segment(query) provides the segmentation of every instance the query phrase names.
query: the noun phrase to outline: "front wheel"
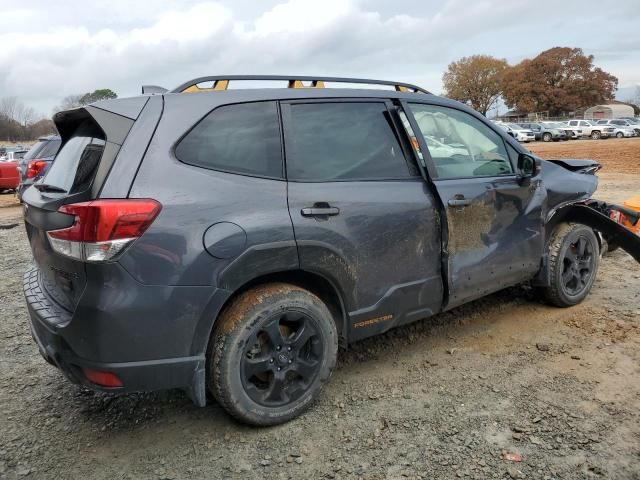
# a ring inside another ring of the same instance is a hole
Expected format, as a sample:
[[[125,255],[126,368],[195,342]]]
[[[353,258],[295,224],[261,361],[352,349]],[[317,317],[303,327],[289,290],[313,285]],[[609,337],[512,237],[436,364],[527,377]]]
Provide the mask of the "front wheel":
[[[542,137],[542,138],[544,142],[548,142],[552,140],[552,135],[549,133],[544,133]]]
[[[559,307],[567,307],[575,305],[583,301],[590,291],[595,280],[599,264],[599,245],[595,234],[591,228],[580,224],[562,224],[557,227],[552,236],[548,249],[548,257],[550,285],[541,289],[543,296],[551,303]]]
[[[591,133],[591,137],[593,140],[597,140],[601,138],[601,132],[599,131],[594,131]]]
[[[325,304],[315,294],[296,286],[284,283],[269,283],[249,290],[237,297],[218,319],[211,342],[209,365],[209,385],[215,398],[229,413],[242,422],[259,426],[265,426],[283,423],[300,415],[318,396],[323,385],[327,382],[336,363],[338,343],[337,330],[333,319]]]

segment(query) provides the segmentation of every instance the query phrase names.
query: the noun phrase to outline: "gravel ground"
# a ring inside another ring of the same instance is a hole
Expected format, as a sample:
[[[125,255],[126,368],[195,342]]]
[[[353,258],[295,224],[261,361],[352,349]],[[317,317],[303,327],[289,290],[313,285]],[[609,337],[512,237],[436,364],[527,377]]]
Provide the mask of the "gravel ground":
[[[640,268],[625,252],[617,251],[604,258],[592,295],[583,304],[566,310],[542,305],[528,287],[511,288],[455,310],[353,345],[348,351],[341,351],[337,370],[315,406],[300,418],[279,427],[259,429],[238,425],[214,404],[202,409],[193,406],[180,391],[114,397],[94,393],[68,383],[58,371],[43,361],[30,337],[20,280],[31,259],[17,206],[0,207],[0,225],[17,227],[0,229],[0,467],[0,478],[75,479],[271,479],[394,479],[399,478],[540,479],[640,479]],[[617,191],[614,181],[604,179],[603,190]],[[0,205],[10,203],[10,195],[1,195]]]

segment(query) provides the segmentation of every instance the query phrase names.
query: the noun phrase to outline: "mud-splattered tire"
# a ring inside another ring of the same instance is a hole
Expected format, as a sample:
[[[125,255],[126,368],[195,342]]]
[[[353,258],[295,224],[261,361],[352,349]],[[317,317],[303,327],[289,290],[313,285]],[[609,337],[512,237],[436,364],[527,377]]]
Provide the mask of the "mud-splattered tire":
[[[318,396],[323,386],[328,380],[336,363],[338,344],[338,337],[335,323],[327,307],[317,296],[302,288],[284,283],[270,283],[250,289],[239,296],[226,308],[217,321],[211,340],[208,371],[209,387],[217,401],[235,418],[245,423],[260,426],[276,425],[293,419],[306,410]]]
[[[543,296],[549,303],[559,307],[567,307],[575,305],[583,301],[588,294],[595,280],[599,264],[599,244],[595,234],[591,228],[584,225],[563,223],[558,226],[553,233],[548,246],[548,262],[550,285],[540,289]]]

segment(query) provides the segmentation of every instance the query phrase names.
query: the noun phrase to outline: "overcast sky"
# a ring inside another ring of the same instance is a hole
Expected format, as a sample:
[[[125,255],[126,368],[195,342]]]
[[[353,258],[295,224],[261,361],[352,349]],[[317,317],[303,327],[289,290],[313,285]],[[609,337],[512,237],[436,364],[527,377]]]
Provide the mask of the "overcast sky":
[[[593,1],[505,0],[262,0],[209,1],[165,0],[141,1],[0,0],[0,97],[16,96],[47,117],[63,96],[109,87],[122,97],[138,94],[142,84],[156,84],[171,88],[193,77],[217,74],[299,74],[366,77],[407,81],[440,93],[442,73],[451,61],[473,54],[490,54],[514,63],[555,46],[580,47],[595,57],[595,64],[618,77],[624,94],[630,96],[634,86],[640,84],[640,0]]]

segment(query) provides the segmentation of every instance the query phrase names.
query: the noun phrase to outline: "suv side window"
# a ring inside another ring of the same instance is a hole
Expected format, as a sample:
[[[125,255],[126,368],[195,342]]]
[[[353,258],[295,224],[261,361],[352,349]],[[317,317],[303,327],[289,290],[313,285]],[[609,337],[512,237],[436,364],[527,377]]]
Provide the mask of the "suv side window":
[[[255,103],[237,104],[218,107],[201,120],[179,143],[175,149],[176,158],[184,163],[205,168],[233,173],[272,178],[283,178],[280,129],[276,102],[253,102]]]
[[[423,135],[428,149],[434,163],[439,178],[453,178],[483,176],[493,176],[513,174],[514,170],[509,158],[503,139],[494,131],[479,120],[465,112],[451,108],[432,105],[418,104],[410,104],[410,108]]]
[[[578,126],[578,122],[576,121],[569,121],[568,124],[570,126]]]
[[[287,178],[291,180],[312,181],[356,180],[376,180],[406,178],[412,175],[400,145],[389,122],[390,120],[386,105],[381,102],[347,102],[323,103],[295,103],[283,106],[283,111],[288,108],[288,113],[282,114],[287,118],[286,127]]]

